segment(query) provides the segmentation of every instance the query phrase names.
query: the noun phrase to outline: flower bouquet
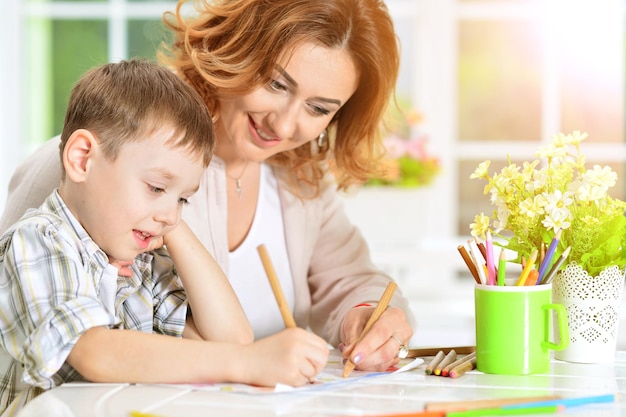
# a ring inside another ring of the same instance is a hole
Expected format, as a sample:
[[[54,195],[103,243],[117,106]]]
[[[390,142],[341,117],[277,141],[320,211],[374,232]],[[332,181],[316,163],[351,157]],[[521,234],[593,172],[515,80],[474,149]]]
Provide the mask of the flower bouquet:
[[[482,162],[470,178],[487,180],[485,191],[496,208],[491,218],[481,213],[470,226],[472,236],[480,238],[493,231],[502,241],[495,243],[516,253],[514,261],[532,263],[538,249],[549,248],[541,264],[550,263],[549,253],[560,260],[548,268],[556,272],[552,286],[553,302],[563,304],[567,309],[570,343],[566,349],[555,352],[555,358],[572,362],[591,363],[612,361],[615,353],[619,314],[624,283],[624,267],[626,263],[626,202],[608,196],[608,190],[616,184],[617,175],[609,166],[586,168],[585,159],[580,150],[580,143],[587,138],[587,134],[576,132],[566,135],[562,134],[554,135],[550,144],[539,149],[537,154],[543,161],[524,162],[521,167],[511,162],[493,177],[488,173],[489,161]],[[542,283],[540,266],[538,283]]]
[[[610,167],[595,165],[587,170],[585,166],[585,156],[581,154],[580,144],[588,135],[584,133],[576,132],[567,135],[563,134],[554,135],[550,144],[540,148],[537,154],[543,161],[524,162],[521,167],[511,161],[498,173],[491,176],[488,171],[490,164],[488,160],[481,163],[469,178],[487,180],[484,191],[496,207],[491,218],[483,213],[477,215],[470,227],[473,237],[484,237],[487,230],[493,230],[494,234],[502,239],[501,245],[517,254],[517,262],[521,262],[522,256],[527,260],[533,251],[551,243],[559,230],[560,236],[555,257],[570,247],[569,259],[574,260],[590,275],[596,275],[607,267],[614,265],[622,269],[626,263],[626,202],[608,196],[608,190],[616,184],[617,175]]]

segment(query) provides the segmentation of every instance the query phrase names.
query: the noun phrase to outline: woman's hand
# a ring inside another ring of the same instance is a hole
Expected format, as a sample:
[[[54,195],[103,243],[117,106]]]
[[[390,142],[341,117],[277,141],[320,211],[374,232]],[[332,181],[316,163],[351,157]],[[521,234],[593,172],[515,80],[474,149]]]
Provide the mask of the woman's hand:
[[[375,307],[357,307],[352,309],[346,314],[341,327],[341,343],[339,347],[344,359],[353,361],[356,369],[371,371],[384,371],[399,362],[397,355],[401,344],[407,344],[413,333],[403,309],[390,307],[386,309],[370,330],[360,342],[356,343]]]

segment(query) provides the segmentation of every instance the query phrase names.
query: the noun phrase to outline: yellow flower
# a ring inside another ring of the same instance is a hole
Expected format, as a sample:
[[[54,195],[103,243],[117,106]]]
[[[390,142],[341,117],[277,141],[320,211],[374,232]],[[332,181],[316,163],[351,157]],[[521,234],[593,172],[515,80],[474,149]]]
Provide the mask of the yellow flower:
[[[471,235],[475,237],[484,237],[486,233],[489,228],[490,221],[489,217],[484,215],[484,212],[479,215],[475,215],[475,222],[470,225]]]

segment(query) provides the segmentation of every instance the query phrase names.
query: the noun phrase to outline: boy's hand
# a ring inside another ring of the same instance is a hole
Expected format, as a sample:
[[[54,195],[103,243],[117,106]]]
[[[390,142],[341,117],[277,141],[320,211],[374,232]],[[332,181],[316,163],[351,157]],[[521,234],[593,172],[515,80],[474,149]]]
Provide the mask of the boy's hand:
[[[316,335],[301,328],[291,328],[255,342],[244,347],[247,371],[244,380],[252,384],[267,386],[274,386],[278,383],[294,386],[301,386],[309,383],[325,366],[328,360],[329,350],[325,341]]]
[[[118,274],[119,276],[130,277],[132,276],[132,271],[130,268],[131,264],[132,266],[133,261],[124,261],[118,260],[109,256],[108,255],[109,263],[118,269]]]

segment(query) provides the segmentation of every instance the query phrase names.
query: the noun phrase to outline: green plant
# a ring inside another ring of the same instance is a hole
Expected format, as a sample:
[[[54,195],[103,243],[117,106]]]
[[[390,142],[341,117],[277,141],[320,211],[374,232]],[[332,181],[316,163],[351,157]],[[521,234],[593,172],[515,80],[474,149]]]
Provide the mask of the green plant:
[[[541,161],[526,162],[520,167],[508,160],[508,164],[497,174],[490,176],[488,172],[490,161],[483,161],[469,178],[487,180],[484,193],[489,194],[491,203],[496,207],[491,218],[482,213],[476,216],[470,227],[472,236],[482,238],[489,229],[504,242],[499,245],[517,253],[519,262],[523,256],[527,259],[532,251],[540,248],[542,243],[548,246],[558,229],[562,231],[556,257],[568,247],[572,248],[568,259],[574,260],[593,277],[603,269],[614,264],[622,268],[626,265],[626,203],[608,196],[608,190],[616,184],[617,175],[610,167],[595,165],[588,170],[585,166],[585,156],[581,154],[580,143],[589,135],[578,132],[567,135],[563,134],[553,135],[551,143],[539,149],[536,155],[546,163],[540,165]]]

